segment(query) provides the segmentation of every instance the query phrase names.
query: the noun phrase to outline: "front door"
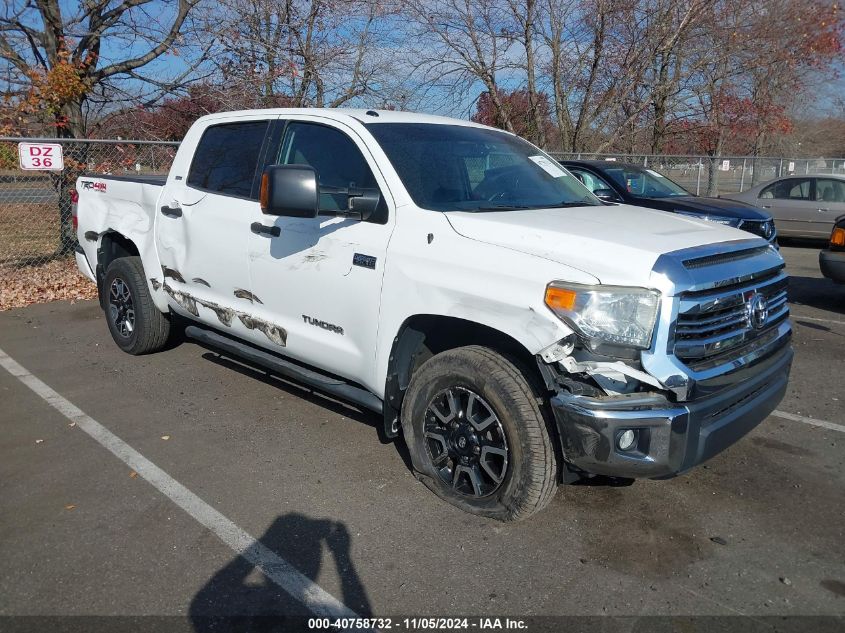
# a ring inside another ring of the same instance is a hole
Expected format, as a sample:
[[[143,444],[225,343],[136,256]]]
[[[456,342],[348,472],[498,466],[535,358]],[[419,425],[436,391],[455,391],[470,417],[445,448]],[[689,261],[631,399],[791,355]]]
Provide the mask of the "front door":
[[[252,306],[249,295],[250,280],[247,256],[250,222],[258,211],[257,176],[259,158],[270,123],[266,116],[251,115],[233,122],[208,126],[203,131],[185,178],[171,173],[162,196],[162,208],[158,210],[156,240],[162,269],[160,278],[172,306],[176,311],[217,328],[243,331],[244,325],[238,314],[250,315]]]
[[[256,313],[267,319],[275,319],[283,328],[286,339],[284,353],[325,370],[356,381],[378,392],[374,372],[382,284],[387,246],[395,220],[392,199],[369,151],[355,131],[340,123],[304,116],[288,120],[278,150],[268,157],[267,163],[310,165],[316,170],[321,191],[320,204],[321,214],[315,218],[258,216],[256,220],[268,227],[278,227],[278,235],[261,232],[250,234],[249,260]],[[348,209],[348,195],[337,190],[381,191],[384,207],[367,221],[345,217],[338,212]],[[256,342],[268,345],[258,337]]]

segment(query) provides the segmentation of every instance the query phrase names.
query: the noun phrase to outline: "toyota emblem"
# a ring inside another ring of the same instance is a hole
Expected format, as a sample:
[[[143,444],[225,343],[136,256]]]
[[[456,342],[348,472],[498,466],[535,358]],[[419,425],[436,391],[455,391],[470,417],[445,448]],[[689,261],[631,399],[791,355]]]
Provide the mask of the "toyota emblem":
[[[768,305],[766,297],[761,294],[754,292],[749,298],[747,304],[747,310],[748,326],[756,330],[762,329],[766,322],[768,317]]]

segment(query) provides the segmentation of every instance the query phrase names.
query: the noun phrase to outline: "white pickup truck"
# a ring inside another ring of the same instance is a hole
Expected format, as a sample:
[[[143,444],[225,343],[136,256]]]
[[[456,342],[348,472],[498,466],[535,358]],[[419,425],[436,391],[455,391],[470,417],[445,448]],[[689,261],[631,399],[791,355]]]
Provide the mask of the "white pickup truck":
[[[77,181],[78,267],[97,284],[112,338],[126,353],[141,354],[162,349],[178,319],[188,336],[215,350],[298,380],[316,390],[383,414],[384,435],[404,435],[416,475],[437,495],[466,511],[502,520],[522,519],[545,507],[559,485],[598,476],[623,479],[672,477],[706,460],[748,433],[775,408],[785,391],[792,360],[784,263],[777,250],[761,238],[718,224],[654,210],[602,203],[546,153],[515,135],[465,121],[391,111],[280,109],[216,114],[199,119],[185,136],[166,179],[86,175]]]

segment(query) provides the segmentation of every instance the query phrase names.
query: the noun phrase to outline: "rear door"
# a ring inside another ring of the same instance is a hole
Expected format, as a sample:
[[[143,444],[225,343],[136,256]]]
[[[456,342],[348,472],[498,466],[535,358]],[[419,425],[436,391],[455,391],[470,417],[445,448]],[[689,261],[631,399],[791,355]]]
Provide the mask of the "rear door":
[[[762,189],[758,197],[757,205],[768,210],[773,216],[779,233],[785,236],[809,236],[815,231],[812,227],[816,217],[818,207],[812,197],[813,179],[809,177],[796,177],[779,180]]]
[[[321,191],[351,188],[381,191],[384,208],[367,221],[337,216],[337,211],[348,208],[347,194],[320,193],[321,215],[315,218],[274,217],[257,213],[254,220],[268,227],[278,227],[277,235],[265,232],[249,233],[249,258],[256,313],[261,319],[276,322],[284,329],[286,354],[320,368],[359,382],[375,390],[379,387],[371,381],[374,371],[382,283],[387,247],[395,219],[392,199],[375,162],[365,144],[355,131],[342,123],[305,115],[287,119],[281,142],[265,159],[266,164],[302,164],[311,166],[316,170]],[[256,332],[252,338],[259,344],[268,345],[267,338]]]
[[[245,329],[238,313],[250,314],[251,309],[249,265],[247,260],[250,221],[258,211],[257,174],[260,155],[271,123],[267,116],[250,115],[220,124],[210,123],[203,131],[186,175],[170,177],[161,198],[162,207],[158,210],[156,238],[165,289],[176,310],[215,327]]]
[[[845,213],[845,180],[819,177],[815,179],[815,186],[814,195],[817,209],[813,229],[825,238],[829,237],[836,219]]]

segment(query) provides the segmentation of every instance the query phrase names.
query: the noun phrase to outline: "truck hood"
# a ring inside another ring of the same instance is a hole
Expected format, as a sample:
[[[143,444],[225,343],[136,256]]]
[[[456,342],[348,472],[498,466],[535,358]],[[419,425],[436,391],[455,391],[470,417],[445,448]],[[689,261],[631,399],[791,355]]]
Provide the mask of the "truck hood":
[[[647,286],[652,269],[659,255],[687,248],[727,241],[749,239],[748,233],[723,225],[680,215],[626,205],[482,212],[445,212],[455,232],[465,237],[551,260],[591,275],[604,284]]]

